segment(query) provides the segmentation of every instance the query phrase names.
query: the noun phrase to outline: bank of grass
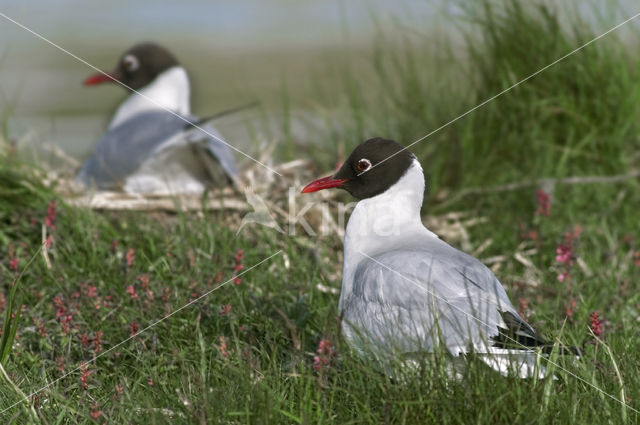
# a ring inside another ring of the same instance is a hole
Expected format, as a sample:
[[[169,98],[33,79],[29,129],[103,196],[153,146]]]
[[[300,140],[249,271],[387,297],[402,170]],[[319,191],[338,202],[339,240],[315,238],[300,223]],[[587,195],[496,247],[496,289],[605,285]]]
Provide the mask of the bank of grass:
[[[438,367],[427,366],[415,375],[392,379],[350,351],[341,339],[337,324],[337,296],[324,288],[339,288],[340,241],[331,237],[314,241],[302,236],[288,237],[267,229],[247,227],[240,234],[220,224],[218,213],[160,218],[138,214],[104,214],[70,208],[58,200],[52,215],[50,202],[58,197],[5,159],[0,164],[2,193],[11,193],[0,205],[3,238],[0,259],[1,292],[7,297],[12,283],[41,244],[42,225],[53,240],[48,250],[50,269],[40,253],[24,273],[16,302],[25,305],[12,354],[3,365],[11,381],[0,384],[0,415],[6,423],[607,423],[638,423],[640,416],[605,394],[639,407],[638,342],[640,247],[637,213],[640,202],[639,182],[632,179],[613,184],[555,185],[549,215],[538,215],[535,188],[467,196],[447,205],[440,199],[443,192],[541,178],[625,173],[637,166],[637,87],[634,61],[614,38],[604,39],[486,106],[412,149],[422,160],[429,177],[429,207],[443,211],[466,211],[488,221],[468,229],[474,250],[490,240],[480,257],[505,256],[496,272],[517,307],[548,339],[585,347],[583,359],[558,358],[557,380],[516,380],[501,377],[472,360],[463,380],[450,381]],[[487,6],[469,12],[478,26],[464,56],[426,54],[414,49],[374,49],[371,66],[380,81],[374,85],[361,85],[354,70],[345,70],[346,91],[335,86],[348,114],[330,130],[346,151],[365,136],[390,135],[407,144],[574,48],[592,36],[584,25],[576,33],[559,30],[553,10],[509,2],[493,10]],[[570,285],[556,280],[564,266],[556,263],[556,249],[570,233],[574,254],[581,259],[570,268]],[[320,340],[329,340],[336,351],[323,357],[328,363],[318,370],[314,363]],[[604,321],[604,332],[597,346],[589,331],[593,311]],[[142,333],[148,325],[213,289],[208,296]],[[332,151],[313,153],[323,170],[333,166]],[[16,403],[21,399],[16,387],[31,397],[37,417]],[[441,71],[425,80],[420,70],[440,59]],[[276,256],[234,281],[233,277],[280,250]],[[531,261],[532,268],[513,258],[516,251]],[[86,366],[56,381],[86,361]]]

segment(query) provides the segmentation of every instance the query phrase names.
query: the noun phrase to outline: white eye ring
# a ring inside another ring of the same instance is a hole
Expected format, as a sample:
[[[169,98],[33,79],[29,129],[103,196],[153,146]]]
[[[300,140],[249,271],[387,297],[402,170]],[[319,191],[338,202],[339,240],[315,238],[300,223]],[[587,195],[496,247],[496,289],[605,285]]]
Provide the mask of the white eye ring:
[[[365,158],[361,158],[356,164],[356,167],[357,171],[361,173],[366,171],[371,168],[371,161]]]
[[[124,67],[127,71],[132,72],[136,71],[139,67],[139,61],[137,57],[133,55],[129,54],[124,57],[122,61]]]

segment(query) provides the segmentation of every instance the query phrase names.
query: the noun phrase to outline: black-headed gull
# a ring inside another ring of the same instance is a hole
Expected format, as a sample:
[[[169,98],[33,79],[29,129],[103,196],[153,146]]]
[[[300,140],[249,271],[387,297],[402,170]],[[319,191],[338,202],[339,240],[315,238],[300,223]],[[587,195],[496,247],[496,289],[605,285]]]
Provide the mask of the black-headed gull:
[[[80,170],[76,180],[83,185],[100,189],[123,190],[130,193],[161,194],[188,193],[200,193],[210,187],[220,187],[237,181],[238,173],[232,152],[212,126],[199,122],[197,118],[190,115],[190,86],[186,71],[169,51],[163,47],[152,43],[144,43],[133,46],[122,55],[115,70],[107,75],[97,74],[86,79],[84,84],[91,85],[117,80],[134,90],[117,109],[109,125],[108,131],[99,142],[95,150]],[[196,128],[188,123],[196,123],[201,129]]]
[[[422,167],[414,155],[395,141],[375,137],[357,146],[339,170],[332,176],[316,180],[301,191],[307,193],[329,188],[342,188],[359,200],[348,221],[344,242],[344,260],[342,286],[339,303],[344,334],[347,340],[360,351],[382,357],[400,353],[409,357],[415,354],[434,352],[437,347],[444,348],[453,358],[472,352],[490,366],[503,374],[523,377],[544,375],[544,367],[536,367],[537,353],[550,351],[551,347],[516,311],[501,284],[492,272],[477,259],[448,245],[423,225],[420,214],[425,186]]]

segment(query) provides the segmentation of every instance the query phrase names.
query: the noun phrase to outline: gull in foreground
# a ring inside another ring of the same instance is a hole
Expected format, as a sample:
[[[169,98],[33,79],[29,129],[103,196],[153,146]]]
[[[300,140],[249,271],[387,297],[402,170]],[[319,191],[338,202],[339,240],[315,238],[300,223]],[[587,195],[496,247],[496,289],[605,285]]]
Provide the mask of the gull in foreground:
[[[516,311],[501,284],[492,272],[477,259],[448,245],[423,225],[420,214],[425,186],[422,167],[414,155],[392,140],[376,138],[359,144],[335,175],[309,183],[301,192],[307,193],[330,188],[342,188],[359,200],[348,221],[344,243],[343,277],[339,303],[344,336],[358,351],[382,358],[399,354],[408,359],[423,353],[434,353],[439,346],[458,363],[466,354],[473,353],[485,363],[502,374],[523,377],[544,376],[544,368],[536,363],[539,353],[549,353],[552,347]]]
[[[133,46],[122,55],[115,70],[108,74],[98,74],[85,79],[85,85],[94,85],[106,82],[119,81],[137,92],[131,93],[117,109],[109,125],[108,131],[99,142],[95,150],[78,173],[76,181],[85,186],[106,190],[122,190],[129,193],[164,194],[200,193],[210,187],[218,187],[236,183],[238,176],[235,160],[229,146],[222,142],[219,133],[211,126],[190,115],[190,86],[187,74],[172,54],[163,47],[151,42]],[[196,128],[189,123],[197,124],[201,129]]]

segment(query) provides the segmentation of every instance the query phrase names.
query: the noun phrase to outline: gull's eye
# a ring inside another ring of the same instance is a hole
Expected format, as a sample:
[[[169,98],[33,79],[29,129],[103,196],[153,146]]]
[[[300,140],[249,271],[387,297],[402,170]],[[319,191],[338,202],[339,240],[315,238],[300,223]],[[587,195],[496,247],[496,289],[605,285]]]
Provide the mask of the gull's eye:
[[[364,172],[368,170],[370,168],[372,164],[371,163],[368,159],[364,158],[362,159],[361,159],[357,162],[356,167],[359,172]]]
[[[124,69],[129,72],[133,72],[137,70],[139,67],[139,62],[136,56],[132,55],[127,55],[123,58],[122,62]]]

